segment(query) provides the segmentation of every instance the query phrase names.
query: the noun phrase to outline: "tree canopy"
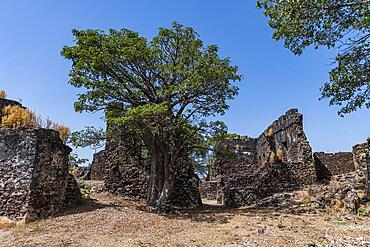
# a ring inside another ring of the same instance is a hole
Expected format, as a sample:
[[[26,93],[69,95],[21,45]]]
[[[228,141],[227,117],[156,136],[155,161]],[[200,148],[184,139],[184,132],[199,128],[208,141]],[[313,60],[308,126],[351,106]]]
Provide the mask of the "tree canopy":
[[[257,0],[257,7],[264,9],[264,13],[269,19],[269,24],[275,31],[272,38],[284,41],[284,46],[298,55],[302,54],[303,50],[307,47],[312,45],[316,48],[323,46],[330,48],[339,48],[339,52],[334,61],[335,67],[330,71],[329,81],[325,83],[321,90],[322,94],[321,99],[328,98],[330,105],[339,105],[341,108],[338,113],[342,116],[364,106],[370,109],[370,67],[369,60],[370,52],[369,41],[370,13],[369,9],[370,5],[370,0]]]
[[[149,41],[135,32],[127,29],[117,30],[110,29],[108,33],[98,30],[72,30],[76,40],[76,45],[63,48],[61,54],[66,58],[72,61],[72,68],[70,72],[70,84],[76,87],[86,89],[79,95],[75,105],[75,111],[91,111],[106,110],[107,121],[115,124],[129,126],[139,131],[139,136],[149,151],[151,159],[151,180],[148,199],[148,206],[155,209],[160,208],[170,202],[174,179],[174,167],[179,157],[190,150],[197,140],[196,136],[207,127],[207,117],[223,114],[228,108],[228,101],[236,96],[238,89],[231,81],[239,81],[241,77],[237,72],[237,67],[230,65],[229,58],[221,58],[218,53],[218,47],[214,45],[205,46],[199,36],[193,29],[174,22],[171,28],[160,28],[158,35]]]

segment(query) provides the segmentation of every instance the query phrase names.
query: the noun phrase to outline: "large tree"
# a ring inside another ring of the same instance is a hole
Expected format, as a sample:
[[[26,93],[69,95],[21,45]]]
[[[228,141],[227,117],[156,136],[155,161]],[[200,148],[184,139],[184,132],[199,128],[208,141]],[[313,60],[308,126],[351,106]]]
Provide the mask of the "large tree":
[[[206,126],[206,118],[219,114],[223,114],[228,107],[227,101],[235,97],[239,89],[231,83],[242,78],[237,72],[237,67],[231,66],[229,58],[220,58],[217,45],[204,46],[198,34],[191,28],[173,22],[172,28],[160,28],[158,34],[150,41],[129,29],[115,30],[111,29],[108,33],[98,30],[72,30],[76,44],[72,46],[63,48],[61,54],[66,58],[72,61],[72,68],[70,72],[70,84],[76,87],[84,89],[75,103],[75,110],[93,112],[101,110],[107,111],[107,120],[115,124],[133,128],[148,150],[151,166],[147,205],[151,210],[162,210],[167,208],[170,204],[174,184],[176,163],[183,154],[189,151],[197,138],[193,138]]]
[[[335,67],[331,70],[329,81],[325,83],[322,89],[322,98],[329,98],[329,105],[340,105],[341,108],[338,113],[342,116],[364,106],[370,109],[370,65],[369,61],[370,53],[369,41],[370,35],[370,0],[257,0],[257,8],[264,8],[264,14],[269,17],[269,24],[275,31],[272,37],[278,40],[282,39],[286,47],[293,51],[296,54],[300,55],[306,47],[312,45],[316,48],[323,46],[330,48],[339,48],[339,52],[334,61]]]

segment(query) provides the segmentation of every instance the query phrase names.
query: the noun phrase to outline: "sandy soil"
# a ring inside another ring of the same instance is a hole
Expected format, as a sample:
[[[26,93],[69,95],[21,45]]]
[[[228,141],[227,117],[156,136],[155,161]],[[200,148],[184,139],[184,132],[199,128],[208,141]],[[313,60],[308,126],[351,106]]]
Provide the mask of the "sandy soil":
[[[96,193],[91,195],[91,200],[87,200],[83,205],[67,210],[63,215],[23,225],[0,228],[0,246],[8,247],[15,246],[33,247],[46,246],[89,246],[93,247],[112,246],[269,246],[304,246],[308,244],[332,244],[329,246],[370,246],[370,217],[355,217],[351,219],[340,218],[333,216],[323,215],[290,214],[264,209],[245,208],[235,209],[226,209],[209,201],[202,209],[192,210],[179,210],[169,215],[161,215],[145,212],[143,204],[104,193]]]

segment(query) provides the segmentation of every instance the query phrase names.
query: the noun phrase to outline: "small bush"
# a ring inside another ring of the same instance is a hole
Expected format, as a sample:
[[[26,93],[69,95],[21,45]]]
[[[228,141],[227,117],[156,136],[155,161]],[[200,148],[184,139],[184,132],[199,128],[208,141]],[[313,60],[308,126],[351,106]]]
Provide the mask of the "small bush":
[[[40,127],[38,118],[37,118],[35,113],[29,110],[17,105],[13,105],[15,106],[7,106],[3,109],[2,113],[3,115],[1,123],[1,127],[6,128],[17,128],[21,127],[32,128],[36,128]]]
[[[0,90],[0,99],[6,99],[7,97],[7,95],[5,91],[4,90]]]
[[[278,148],[277,152],[277,156],[280,162],[281,160],[282,162],[282,160],[284,153],[282,149],[280,148]]]
[[[51,128],[57,131],[58,131],[60,137],[64,144],[65,143],[66,143],[70,134],[70,130],[69,127],[59,124],[53,124],[53,128]]]
[[[271,128],[267,130],[269,131],[266,132],[266,136],[269,137],[273,136],[273,129]]]
[[[302,203],[307,204],[311,202],[312,202],[313,198],[310,196],[308,192],[302,192],[299,196],[298,201]]]
[[[362,207],[358,209],[357,214],[360,216],[368,216],[366,217],[370,216],[370,208]]]
[[[275,162],[275,154],[272,150],[269,157],[269,162],[270,164],[274,164]]]

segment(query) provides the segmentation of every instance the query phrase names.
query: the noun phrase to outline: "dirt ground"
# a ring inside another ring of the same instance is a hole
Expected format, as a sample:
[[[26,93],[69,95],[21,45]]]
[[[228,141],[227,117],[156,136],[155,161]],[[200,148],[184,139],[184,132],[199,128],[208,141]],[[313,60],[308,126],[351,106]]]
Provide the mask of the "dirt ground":
[[[72,246],[106,247],[113,246],[269,246],[316,246],[349,246],[370,246],[370,217],[343,217],[324,215],[290,214],[264,209],[256,209],[249,207],[234,209],[226,209],[209,201],[202,209],[192,210],[179,210],[169,215],[161,215],[145,212],[143,204],[105,193],[96,193],[91,195],[91,199],[79,206],[68,210],[62,215],[42,220],[25,225],[9,226],[3,226],[0,230],[0,246],[8,247],[15,246],[31,247]]]

